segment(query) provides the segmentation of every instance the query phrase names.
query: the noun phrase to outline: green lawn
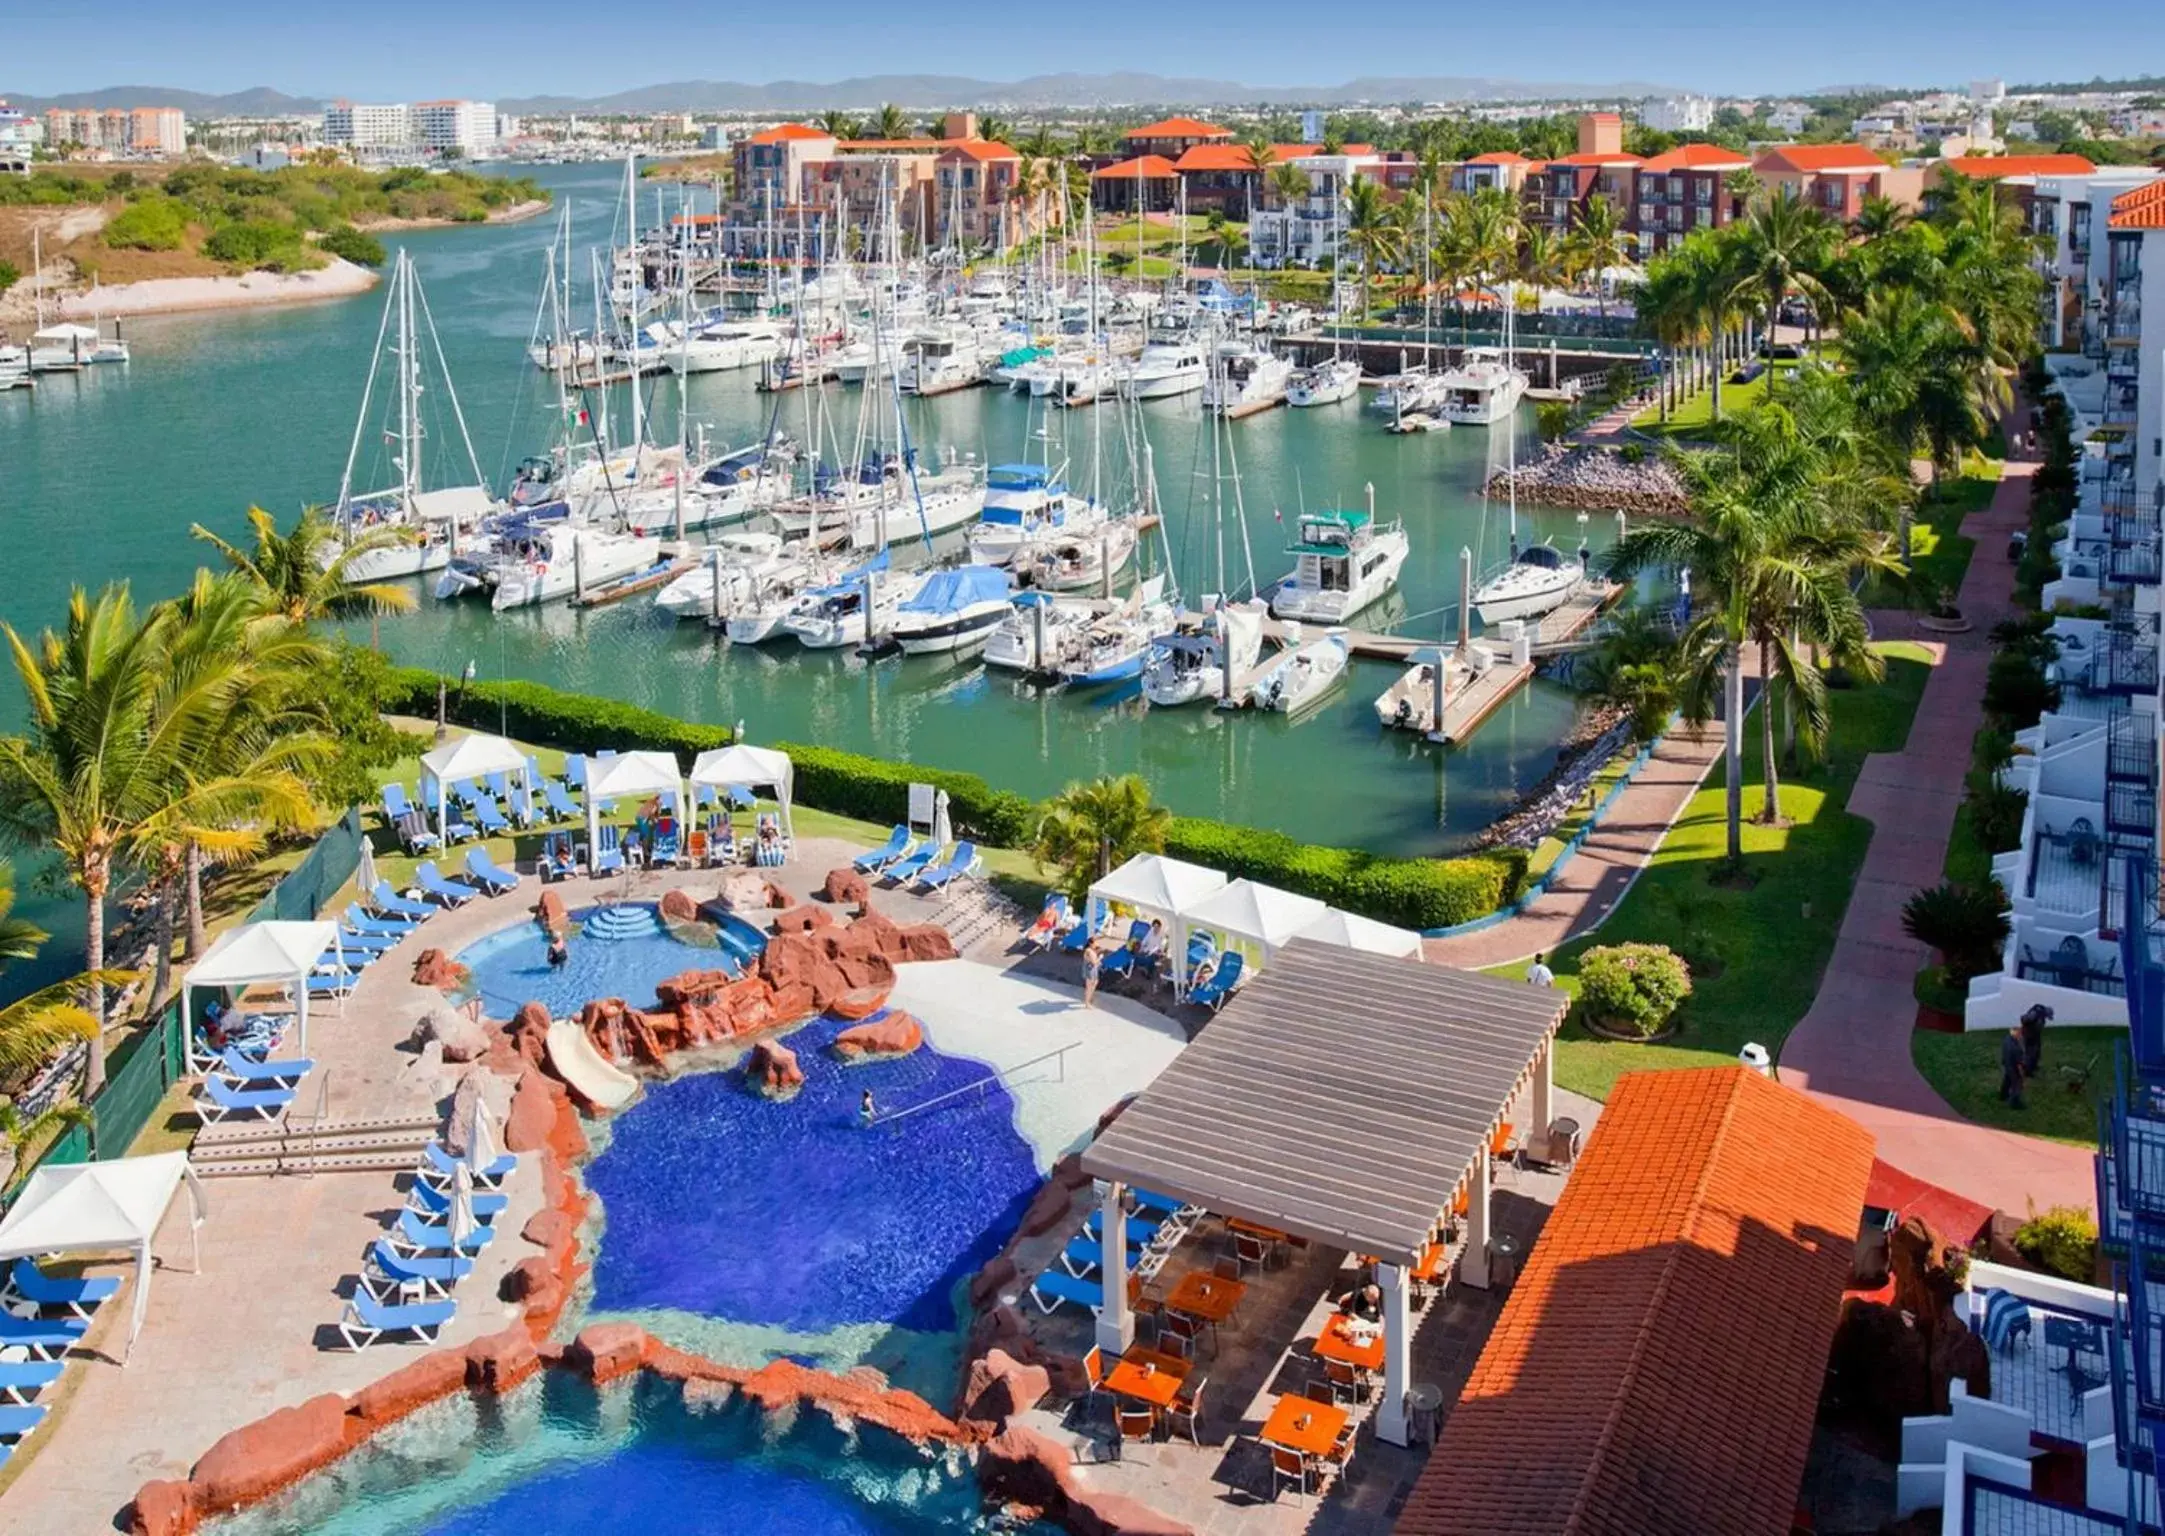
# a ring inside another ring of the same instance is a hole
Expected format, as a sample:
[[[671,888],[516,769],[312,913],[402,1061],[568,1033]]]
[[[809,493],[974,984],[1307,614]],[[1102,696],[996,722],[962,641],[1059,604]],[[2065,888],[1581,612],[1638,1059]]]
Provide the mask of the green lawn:
[[[1999,461],[1972,454],[1965,462],[1963,473],[1924,495],[1917,505],[1911,531],[1911,564],[1916,591],[1933,590],[1951,598],[1958,592],[1974,553],[1975,540],[1959,532],[1966,517],[1991,505],[2003,467]],[[1867,607],[1899,607],[1915,605],[1912,597],[1875,582],[1862,594]]]
[[[1912,1035],[1912,1057],[1921,1072],[1956,1112],[1979,1124],[2094,1148],[2097,1143],[2097,1102],[2111,1090],[2113,1049],[2127,1034],[2117,1027],[2069,1027],[2047,1029],[2040,1074],[2027,1088],[2025,1110],[2013,1109],[1998,1098],[2002,1033],[1996,1029],[1959,1034],[1919,1030]]]
[[[1651,436],[1678,438],[1703,437],[1713,421],[1713,389],[1707,388],[1687,397],[1673,408],[1664,422],[1659,403],[1632,419],[1632,427]],[[1764,400],[1772,372],[1763,372],[1749,383],[1735,384],[1724,378],[1721,388],[1721,406],[1724,420]],[[1780,364],[1779,369],[1793,368],[1795,364]]]
[[[1593,1039],[1573,1021],[1562,1033],[1557,1080],[1572,1090],[1604,1099],[1618,1076],[1634,1069],[1687,1067],[1734,1060],[1741,1045],[1755,1040],[1774,1052],[1811,1004],[1869,842],[1870,824],[1842,809],[1866,754],[1900,750],[1929,672],[1925,650],[1900,642],[1880,647],[1889,660],[1883,684],[1833,693],[1835,720],[1827,762],[1783,778],[1779,799],[1788,827],[1753,824],[1763,783],[1755,712],[1746,722],[1744,858],[1754,884],[1717,888],[1707,877],[1725,851],[1724,787],[1718,764],[1619,907],[1598,932],[1550,957],[1559,985],[1576,993],[1578,955],[1593,944],[1631,941],[1676,942],[1687,920],[1723,963],[1719,975],[1698,978],[1677,1037],[1656,1046]],[[1512,965],[1497,972],[1517,976],[1524,968]]]

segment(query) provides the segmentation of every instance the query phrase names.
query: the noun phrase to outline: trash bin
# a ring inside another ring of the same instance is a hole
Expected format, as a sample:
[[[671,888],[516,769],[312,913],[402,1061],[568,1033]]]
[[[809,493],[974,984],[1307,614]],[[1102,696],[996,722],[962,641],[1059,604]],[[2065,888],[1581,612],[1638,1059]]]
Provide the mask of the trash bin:
[[[1492,1289],[1506,1290],[1515,1282],[1521,1256],[1519,1239],[1507,1233],[1493,1237],[1489,1245],[1489,1275]]]

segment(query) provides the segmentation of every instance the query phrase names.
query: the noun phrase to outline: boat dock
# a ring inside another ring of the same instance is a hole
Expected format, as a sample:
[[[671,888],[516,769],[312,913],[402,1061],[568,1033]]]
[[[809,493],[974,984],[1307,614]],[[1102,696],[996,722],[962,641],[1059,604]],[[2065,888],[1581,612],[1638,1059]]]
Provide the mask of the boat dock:
[[[697,561],[684,559],[670,561],[596,587],[574,596],[572,605],[582,608],[592,608],[608,605],[632,596],[658,589],[693,568]]]

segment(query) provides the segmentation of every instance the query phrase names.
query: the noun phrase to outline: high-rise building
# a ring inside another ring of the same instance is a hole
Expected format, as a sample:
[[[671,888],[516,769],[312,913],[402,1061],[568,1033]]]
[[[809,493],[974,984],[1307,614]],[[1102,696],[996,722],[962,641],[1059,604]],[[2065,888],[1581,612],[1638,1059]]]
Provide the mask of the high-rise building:
[[[128,147],[132,153],[162,156],[180,156],[186,154],[186,126],[184,114],[180,109],[169,107],[134,108],[129,114]]]
[[[493,149],[497,141],[497,114],[493,103],[462,100],[443,100],[416,104],[412,110],[413,137],[423,148],[441,153],[448,151],[470,156]]]
[[[326,109],[324,119],[324,139],[327,144],[350,148],[407,148],[415,142],[413,114],[406,104],[360,104],[339,100]]]
[[[1685,95],[1676,97],[1650,98],[1642,103],[1640,113],[1641,122],[1646,128],[1673,133],[1700,133],[1711,128],[1715,113],[1715,103],[1710,97]]]

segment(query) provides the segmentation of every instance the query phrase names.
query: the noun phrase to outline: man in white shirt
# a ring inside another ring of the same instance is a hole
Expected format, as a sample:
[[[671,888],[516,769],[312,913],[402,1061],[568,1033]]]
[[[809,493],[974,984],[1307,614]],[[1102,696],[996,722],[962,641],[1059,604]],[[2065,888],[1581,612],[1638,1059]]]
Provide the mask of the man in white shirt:
[[[1546,987],[1554,987],[1554,974],[1546,964],[1544,955],[1537,953],[1525,974],[1527,984]]]

